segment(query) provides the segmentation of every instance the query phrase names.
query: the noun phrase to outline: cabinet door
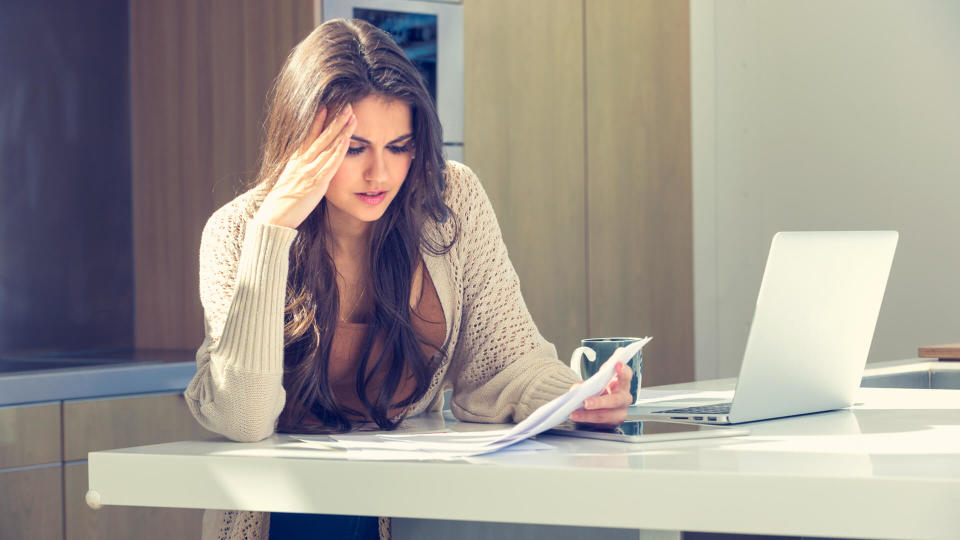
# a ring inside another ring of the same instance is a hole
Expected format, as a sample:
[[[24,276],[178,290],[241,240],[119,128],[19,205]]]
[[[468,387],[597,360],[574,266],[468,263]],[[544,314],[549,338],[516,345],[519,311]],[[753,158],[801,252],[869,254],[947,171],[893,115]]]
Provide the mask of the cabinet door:
[[[171,1],[131,0],[122,4],[130,8],[130,93],[135,275],[135,344],[137,348],[194,348],[203,338],[203,314],[197,296],[198,288],[200,233],[212,212],[236,196],[241,184],[257,167],[266,93],[291,49],[313,29],[313,2],[306,0]]]
[[[0,540],[63,540],[63,521],[62,514],[63,496],[61,480],[62,467],[58,464],[27,469],[0,471]]]
[[[693,266],[689,40],[689,3],[685,1],[585,0],[585,63],[587,151],[587,257],[592,264],[589,278],[588,305],[590,330],[593,336],[651,335],[655,338],[644,350],[643,383],[650,386],[693,380]]]
[[[119,506],[108,506],[96,511],[89,508],[84,501],[88,483],[88,467],[86,463],[76,463],[64,465],[66,540],[100,540],[129,539],[146,540],[175,539],[199,539],[201,531],[202,510]]]
[[[464,149],[466,163],[478,174],[495,210],[509,254],[519,276],[525,302],[543,336],[556,345],[561,358],[568,355],[588,333],[586,285],[588,270],[585,241],[584,112],[583,51],[583,8],[581,0],[469,0],[464,2]]]
[[[87,452],[210,437],[216,435],[201,427],[192,416],[181,394],[161,394],[135,397],[69,401],[64,402],[64,461],[87,460]]]
[[[0,407],[0,470],[10,468],[61,462],[61,456],[61,417],[60,402],[36,405]]]
[[[182,394],[162,394],[156,395],[64,402],[64,455],[66,461],[87,460],[87,452],[210,437],[214,434],[200,427],[189,411]],[[66,538],[72,540],[133,538],[140,540],[179,538],[199,538],[203,510],[191,510],[138,507],[108,507],[95,511],[86,506],[85,497],[88,487],[88,468],[86,463],[67,463],[64,468]]]

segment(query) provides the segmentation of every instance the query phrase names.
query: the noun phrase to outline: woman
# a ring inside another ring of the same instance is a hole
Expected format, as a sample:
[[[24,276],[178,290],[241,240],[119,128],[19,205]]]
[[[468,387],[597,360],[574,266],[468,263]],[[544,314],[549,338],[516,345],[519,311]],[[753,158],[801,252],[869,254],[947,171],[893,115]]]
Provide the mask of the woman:
[[[441,409],[443,388],[453,387],[451,410],[461,421],[516,422],[577,383],[577,376],[557,359],[556,349],[540,336],[525,306],[492,209],[476,176],[464,165],[443,160],[439,120],[432,101],[412,63],[386,33],[362,21],[331,20],[317,28],[293,50],[280,73],[270,98],[264,154],[256,185],[214,213],[204,229],[201,245],[200,287],[207,335],[197,354],[197,373],[185,393],[190,409],[204,427],[238,441],[259,441],[276,432],[347,431],[358,422],[374,422],[382,429],[393,429],[404,417]],[[204,538],[287,539],[309,529],[342,531],[345,538],[377,537],[376,519],[339,516],[302,516],[209,510],[204,516]],[[572,418],[577,421],[612,424],[625,419],[631,374],[625,366],[603,396],[590,399]],[[381,519],[380,536],[389,536]]]

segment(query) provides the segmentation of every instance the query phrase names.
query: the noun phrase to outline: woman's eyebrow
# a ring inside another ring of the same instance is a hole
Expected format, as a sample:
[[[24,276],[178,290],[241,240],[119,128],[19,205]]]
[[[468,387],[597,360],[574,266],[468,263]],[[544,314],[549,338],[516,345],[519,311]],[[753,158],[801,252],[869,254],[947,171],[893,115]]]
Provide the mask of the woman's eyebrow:
[[[392,145],[413,137],[413,133],[410,133],[399,137],[393,140],[388,142],[387,145]],[[353,135],[351,139],[359,142],[367,144],[371,144],[371,142],[359,136]]]

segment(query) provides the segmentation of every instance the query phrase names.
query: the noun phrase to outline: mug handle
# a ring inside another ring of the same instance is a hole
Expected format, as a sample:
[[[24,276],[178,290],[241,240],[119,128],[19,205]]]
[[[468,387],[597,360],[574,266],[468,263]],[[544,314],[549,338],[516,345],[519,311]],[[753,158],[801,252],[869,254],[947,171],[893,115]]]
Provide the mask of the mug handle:
[[[576,374],[582,378],[582,359],[585,354],[590,362],[596,361],[596,351],[588,347],[581,346],[574,350],[571,356],[570,363],[570,367]]]

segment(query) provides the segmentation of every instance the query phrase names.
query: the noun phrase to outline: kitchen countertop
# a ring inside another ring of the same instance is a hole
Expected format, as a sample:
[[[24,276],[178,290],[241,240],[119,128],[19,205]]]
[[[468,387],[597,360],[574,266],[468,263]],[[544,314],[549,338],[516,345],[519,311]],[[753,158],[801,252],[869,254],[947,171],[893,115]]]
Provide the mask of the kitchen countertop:
[[[123,395],[183,391],[195,373],[195,350],[127,349],[77,353],[64,352],[27,355],[7,355],[0,358],[0,406]]]

